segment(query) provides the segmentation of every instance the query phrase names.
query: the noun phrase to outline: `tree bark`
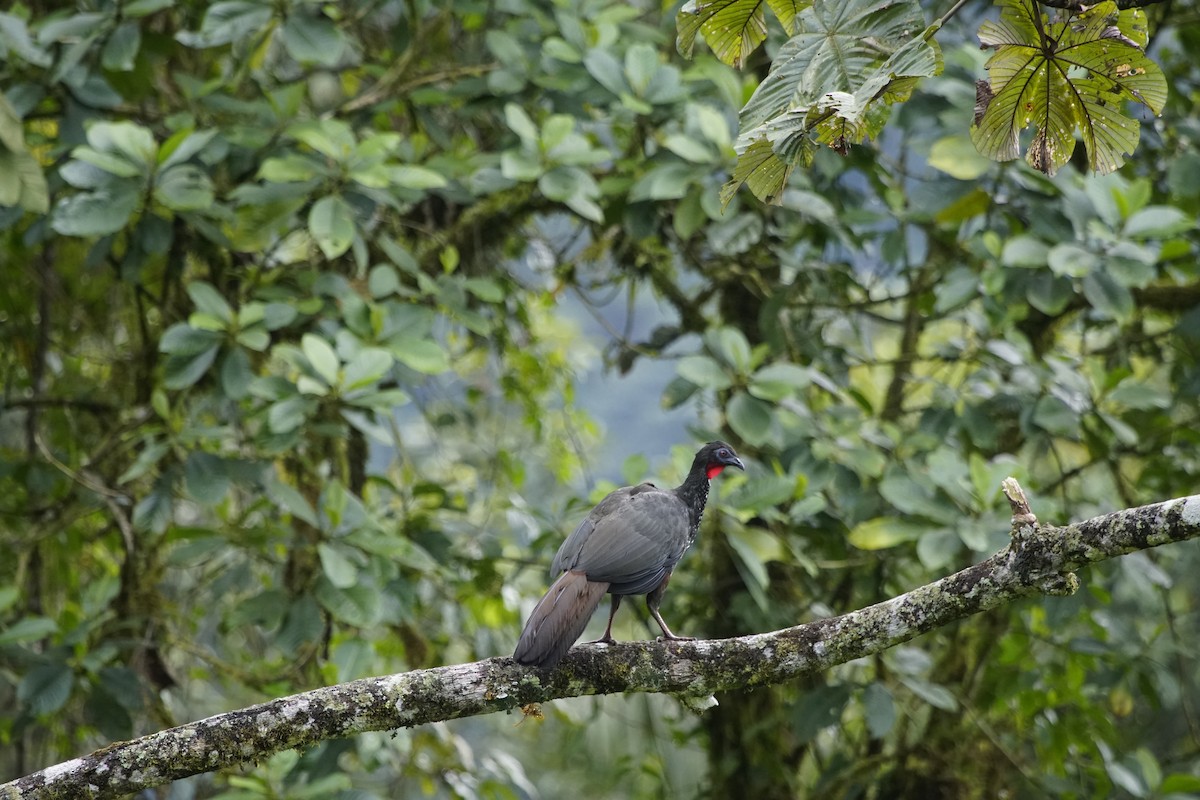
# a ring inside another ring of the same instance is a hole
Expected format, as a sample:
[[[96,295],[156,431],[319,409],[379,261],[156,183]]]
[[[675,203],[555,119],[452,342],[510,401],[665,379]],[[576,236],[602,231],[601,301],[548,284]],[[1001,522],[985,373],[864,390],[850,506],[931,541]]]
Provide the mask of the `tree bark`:
[[[1067,594],[1079,587],[1073,569],[1128,553],[1200,536],[1200,494],[1118,512],[1062,527],[1040,526],[1015,481],[1008,479],[1003,484],[1014,510],[1010,545],[983,562],[889,600],[850,613],[781,630],[729,639],[686,642],[630,642],[574,648],[557,668],[547,672],[519,666],[506,657],[360,680],[293,695],[162,731],[132,741],[115,743],[95,752],[0,785],[0,800],[47,800],[51,798],[112,798],[192,775],[264,759],[277,752],[368,731],[387,730],[499,711],[510,713],[534,703],[575,696],[641,692],[672,693],[694,708],[710,705],[713,692],[779,683],[879,652],[954,621],[1035,594]]]

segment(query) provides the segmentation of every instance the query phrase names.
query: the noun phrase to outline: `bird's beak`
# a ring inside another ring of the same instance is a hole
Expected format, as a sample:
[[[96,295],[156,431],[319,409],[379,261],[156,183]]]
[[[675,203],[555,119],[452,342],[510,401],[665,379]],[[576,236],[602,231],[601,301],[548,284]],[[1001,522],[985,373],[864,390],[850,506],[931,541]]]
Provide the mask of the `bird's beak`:
[[[735,466],[741,470],[745,472],[745,467],[743,463],[739,457],[734,457],[730,463],[729,461],[729,466]]]

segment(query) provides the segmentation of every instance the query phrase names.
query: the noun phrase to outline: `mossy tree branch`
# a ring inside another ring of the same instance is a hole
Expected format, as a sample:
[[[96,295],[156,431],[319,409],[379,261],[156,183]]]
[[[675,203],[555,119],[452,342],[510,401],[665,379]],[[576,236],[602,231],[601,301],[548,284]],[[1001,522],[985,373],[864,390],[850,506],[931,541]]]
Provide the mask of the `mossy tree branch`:
[[[1200,536],[1200,495],[1117,512],[1062,527],[1039,525],[1018,485],[1010,477],[1003,485],[1014,511],[1010,545],[984,561],[938,581],[861,610],[773,632],[730,639],[664,643],[632,642],[575,648],[554,671],[542,672],[517,665],[508,657],[360,680],[297,694],[109,746],[0,786],[0,800],[47,800],[51,798],[112,798],[192,775],[263,759],[288,748],[304,748],[328,739],[515,709],[534,703],[575,696],[641,692],[672,693],[691,703],[715,692],[781,682],[879,652],[954,621],[1035,594],[1070,594],[1079,584],[1071,570],[1131,552]]]

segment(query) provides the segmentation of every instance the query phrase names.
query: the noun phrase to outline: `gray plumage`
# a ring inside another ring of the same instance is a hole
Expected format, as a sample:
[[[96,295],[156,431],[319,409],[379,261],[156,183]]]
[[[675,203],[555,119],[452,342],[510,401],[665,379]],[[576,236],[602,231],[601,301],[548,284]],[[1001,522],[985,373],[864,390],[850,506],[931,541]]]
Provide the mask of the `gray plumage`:
[[[698,452],[686,480],[677,489],[663,490],[650,483],[618,489],[606,496],[565,540],[554,559],[552,571],[561,574],[530,615],[513,656],[516,662],[548,669],[556,665],[582,633],[605,592],[613,595],[609,624],[600,642],[612,642],[611,625],[622,596],[645,594],[650,612],[662,629],[665,639],[682,639],[671,632],[657,610],[672,571],[696,537],[707,498],[710,479],[726,466],[745,467],[730,446],[722,442],[711,442]]]

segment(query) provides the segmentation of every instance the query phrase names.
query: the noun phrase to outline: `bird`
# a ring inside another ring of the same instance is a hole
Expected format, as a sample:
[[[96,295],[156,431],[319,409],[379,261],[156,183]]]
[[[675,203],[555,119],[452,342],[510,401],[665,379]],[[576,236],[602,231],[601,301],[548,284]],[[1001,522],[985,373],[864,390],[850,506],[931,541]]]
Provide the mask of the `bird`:
[[[530,614],[512,657],[519,664],[546,669],[554,668],[578,639],[605,594],[612,594],[611,609],[604,635],[592,643],[614,643],[611,632],[614,617],[624,596],[645,594],[649,612],[662,630],[662,640],[693,640],[673,633],[661,616],[659,606],[675,565],[696,539],[711,483],[726,467],[746,468],[732,447],[721,441],[710,442],[699,449],[682,485],[666,491],[649,482],[617,489],[603,498],[563,543],[554,558],[551,573],[561,573]]]

